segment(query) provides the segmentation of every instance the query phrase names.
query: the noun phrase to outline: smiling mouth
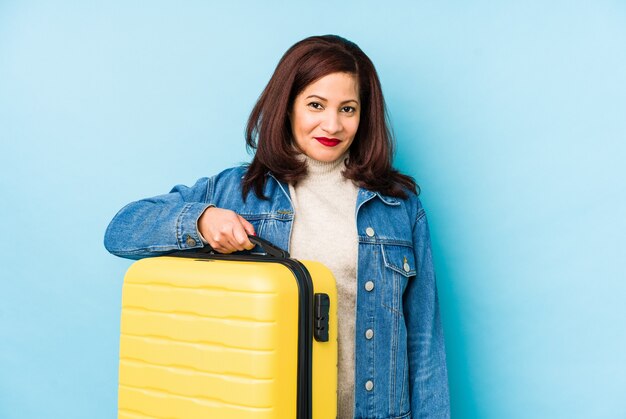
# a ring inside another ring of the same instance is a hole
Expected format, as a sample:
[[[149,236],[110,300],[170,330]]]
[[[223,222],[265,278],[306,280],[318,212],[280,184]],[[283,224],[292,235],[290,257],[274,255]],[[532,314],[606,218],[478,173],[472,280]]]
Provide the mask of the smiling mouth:
[[[318,137],[314,137],[318,142],[325,146],[330,147],[334,147],[340,143],[341,142],[340,140],[336,138]]]

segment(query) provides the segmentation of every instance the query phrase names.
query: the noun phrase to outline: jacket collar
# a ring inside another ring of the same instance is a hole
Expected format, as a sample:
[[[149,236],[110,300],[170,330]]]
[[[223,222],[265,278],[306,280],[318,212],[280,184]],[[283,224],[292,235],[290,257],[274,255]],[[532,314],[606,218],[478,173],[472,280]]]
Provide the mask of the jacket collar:
[[[371,191],[363,188],[359,188],[359,194],[357,200],[357,206],[370,200],[375,197],[378,197],[384,204],[393,206],[401,204],[397,198],[385,195],[378,192]]]

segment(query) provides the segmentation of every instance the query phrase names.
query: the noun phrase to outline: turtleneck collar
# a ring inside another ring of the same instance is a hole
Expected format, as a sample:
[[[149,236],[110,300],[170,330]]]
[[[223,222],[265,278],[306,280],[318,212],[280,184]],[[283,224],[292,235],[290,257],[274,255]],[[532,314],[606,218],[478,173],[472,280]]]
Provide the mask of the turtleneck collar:
[[[309,176],[312,175],[316,176],[322,175],[326,175],[343,171],[345,168],[345,162],[349,154],[346,153],[336,160],[331,162],[324,162],[313,159],[304,154],[299,154],[298,157],[301,160],[306,162]]]

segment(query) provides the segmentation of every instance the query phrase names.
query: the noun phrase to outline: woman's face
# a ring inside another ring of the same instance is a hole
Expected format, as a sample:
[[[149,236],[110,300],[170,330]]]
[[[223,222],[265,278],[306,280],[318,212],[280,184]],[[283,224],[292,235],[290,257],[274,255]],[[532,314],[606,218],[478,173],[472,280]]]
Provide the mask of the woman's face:
[[[358,129],[360,118],[360,107],[358,85],[356,77],[348,73],[332,73],[310,84],[296,97],[290,115],[292,131],[297,147],[310,158],[325,162],[332,162],[341,157],[349,148]]]

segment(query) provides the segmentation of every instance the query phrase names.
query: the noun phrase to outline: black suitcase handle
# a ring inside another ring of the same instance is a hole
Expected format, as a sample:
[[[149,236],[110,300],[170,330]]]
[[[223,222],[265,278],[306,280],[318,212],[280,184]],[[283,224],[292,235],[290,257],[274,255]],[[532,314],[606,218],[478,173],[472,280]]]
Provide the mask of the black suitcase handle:
[[[248,235],[248,239],[254,244],[262,249],[267,255],[279,258],[289,258],[290,256],[288,252],[276,246],[267,240],[261,238],[257,236]]]
[[[232,255],[235,256],[248,255],[252,255],[256,254],[249,251],[236,252],[229,254],[224,254],[216,253],[209,245],[205,245],[203,248],[199,248],[177,251],[170,254],[170,256],[189,257],[203,257],[219,255],[225,257]],[[248,235],[248,239],[256,246],[259,246],[266,256],[277,258],[289,258],[290,256],[288,252],[276,246],[269,241],[253,235]]]

